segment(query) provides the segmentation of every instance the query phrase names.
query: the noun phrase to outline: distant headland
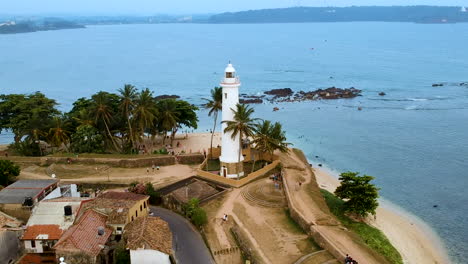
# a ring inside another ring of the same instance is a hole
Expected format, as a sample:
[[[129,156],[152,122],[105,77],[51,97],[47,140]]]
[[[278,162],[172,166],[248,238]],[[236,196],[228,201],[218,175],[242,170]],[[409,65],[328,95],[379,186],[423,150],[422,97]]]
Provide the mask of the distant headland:
[[[0,22],[0,34],[9,34],[26,33],[40,31],[59,30],[64,29],[68,29],[85,28],[85,26],[69,21],[61,19],[55,18],[47,18],[37,21],[19,21],[21,22],[12,21]]]

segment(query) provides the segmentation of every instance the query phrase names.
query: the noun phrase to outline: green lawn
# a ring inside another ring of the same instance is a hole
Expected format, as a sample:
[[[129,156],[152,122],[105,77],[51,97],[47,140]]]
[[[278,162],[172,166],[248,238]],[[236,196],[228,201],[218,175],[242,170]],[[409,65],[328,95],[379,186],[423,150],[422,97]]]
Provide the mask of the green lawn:
[[[390,263],[401,264],[403,263],[401,255],[399,253],[393,246],[383,233],[379,230],[373,227],[361,222],[357,222],[351,219],[344,214],[344,202],[340,199],[329,192],[325,190],[321,189],[321,192],[330,210],[341,222],[345,227],[355,232],[362,240],[367,245],[378,253],[384,256]]]

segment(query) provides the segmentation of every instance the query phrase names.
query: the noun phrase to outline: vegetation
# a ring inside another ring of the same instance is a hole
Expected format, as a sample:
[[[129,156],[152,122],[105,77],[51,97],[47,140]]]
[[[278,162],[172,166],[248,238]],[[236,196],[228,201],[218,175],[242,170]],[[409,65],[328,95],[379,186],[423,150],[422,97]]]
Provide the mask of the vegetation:
[[[288,145],[291,144],[286,142],[285,130],[284,132],[280,123],[276,122],[272,125],[271,121],[267,120],[263,120],[261,123],[256,124],[255,129],[255,133],[253,136],[253,140],[251,143],[254,149],[262,153],[267,153],[273,156],[274,151],[278,150],[282,152],[288,152]],[[256,158],[254,155],[254,164],[252,167],[252,173],[255,167]]]
[[[203,106],[210,111],[208,113],[209,116],[214,115],[214,123],[211,137],[210,146],[210,155],[209,159],[213,159],[212,155],[213,141],[214,134],[216,129],[218,114],[222,109],[222,87],[214,87],[211,91],[211,99],[204,99],[208,102]],[[208,162],[207,164],[207,171],[208,169]]]
[[[20,174],[20,170],[19,166],[8,160],[0,160],[0,186],[6,186],[13,182],[15,178],[16,177]]]
[[[137,182],[132,182],[130,185],[129,191],[137,194],[141,194],[150,196],[149,200],[150,204],[157,205],[159,205],[162,201],[161,194],[157,191],[154,188],[153,184],[149,182],[145,184]]]
[[[364,217],[369,214],[375,215],[375,211],[378,207],[378,203],[377,198],[379,197],[378,192],[379,189],[369,182],[375,178],[367,175],[359,176],[357,172],[345,172],[340,174],[339,181],[340,179],[341,184],[335,191],[335,195],[340,198],[346,200],[343,205],[346,212],[354,214],[360,217]]]
[[[191,221],[195,226],[200,227],[206,224],[207,222],[207,215],[204,209],[199,206],[199,201],[197,198],[193,198],[188,201],[188,203],[183,205],[182,210],[182,211],[185,216],[186,217],[191,220]]]
[[[130,254],[129,250],[126,249],[124,240],[121,240],[120,243],[118,243],[114,251],[114,264],[126,264],[131,263]]]
[[[222,121],[227,125],[224,132],[231,132],[232,134],[231,136],[233,140],[237,137],[239,138],[238,166],[240,166],[240,161],[242,152],[242,142],[244,137],[248,138],[254,136],[255,126],[255,122],[260,119],[251,117],[254,111],[254,109],[250,107],[245,105],[237,104],[235,109],[231,109],[234,113],[234,120],[228,121]],[[238,169],[238,180],[240,176],[239,174],[240,172],[240,167]]]
[[[345,202],[327,191],[322,189],[321,191],[324,198],[330,210],[340,221],[345,227],[355,232],[362,240],[366,244],[371,248],[386,258],[390,263],[401,264],[403,263],[402,258],[398,251],[392,246],[390,242],[381,231],[362,222],[355,221],[346,216]]]
[[[143,141],[145,136],[166,135],[170,133],[172,142],[178,130],[183,127],[192,128],[197,128],[198,119],[196,113],[197,107],[183,100],[170,99],[157,99],[149,89],[144,89],[140,91],[133,86],[126,84],[117,94],[101,91],[88,98],[81,98],[73,103],[73,108],[67,113],[62,113],[56,109],[58,103],[39,92],[30,95],[20,94],[0,95],[0,132],[8,130],[13,132],[15,142],[11,147],[21,155],[32,156],[40,156],[56,151],[72,151],[76,153],[138,153],[138,143]]]

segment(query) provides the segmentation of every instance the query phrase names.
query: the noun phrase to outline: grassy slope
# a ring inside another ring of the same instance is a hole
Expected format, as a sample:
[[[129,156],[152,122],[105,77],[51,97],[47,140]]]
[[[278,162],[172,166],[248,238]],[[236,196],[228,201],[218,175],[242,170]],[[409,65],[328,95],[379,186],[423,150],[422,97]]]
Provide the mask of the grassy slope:
[[[401,264],[403,263],[402,258],[398,251],[392,246],[390,242],[382,232],[376,228],[370,226],[364,223],[354,221],[345,215],[344,212],[344,201],[335,196],[331,193],[327,191],[322,189],[321,191],[331,212],[336,216],[345,227],[351,230],[357,234],[362,240],[366,244],[371,248],[377,252],[385,257],[390,263]]]

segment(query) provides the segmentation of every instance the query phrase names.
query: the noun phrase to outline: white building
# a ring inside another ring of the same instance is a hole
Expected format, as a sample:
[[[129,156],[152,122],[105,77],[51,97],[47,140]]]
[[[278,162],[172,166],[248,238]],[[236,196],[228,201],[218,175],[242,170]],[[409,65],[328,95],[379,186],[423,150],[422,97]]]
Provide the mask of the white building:
[[[221,164],[221,176],[229,178],[236,178],[244,175],[243,168],[243,157],[241,152],[240,140],[238,134],[233,140],[232,136],[232,132],[224,132],[224,130],[227,126],[227,124],[223,122],[222,125],[222,141],[221,156],[219,157]],[[222,121],[230,121],[234,120],[234,115],[233,108],[235,111],[236,106],[239,102],[239,88],[241,84],[240,81],[232,64],[228,64],[225,70],[225,75],[220,85],[221,85],[223,93],[222,110]],[[239,154],[240,156],[240,165],[239,162]]]

